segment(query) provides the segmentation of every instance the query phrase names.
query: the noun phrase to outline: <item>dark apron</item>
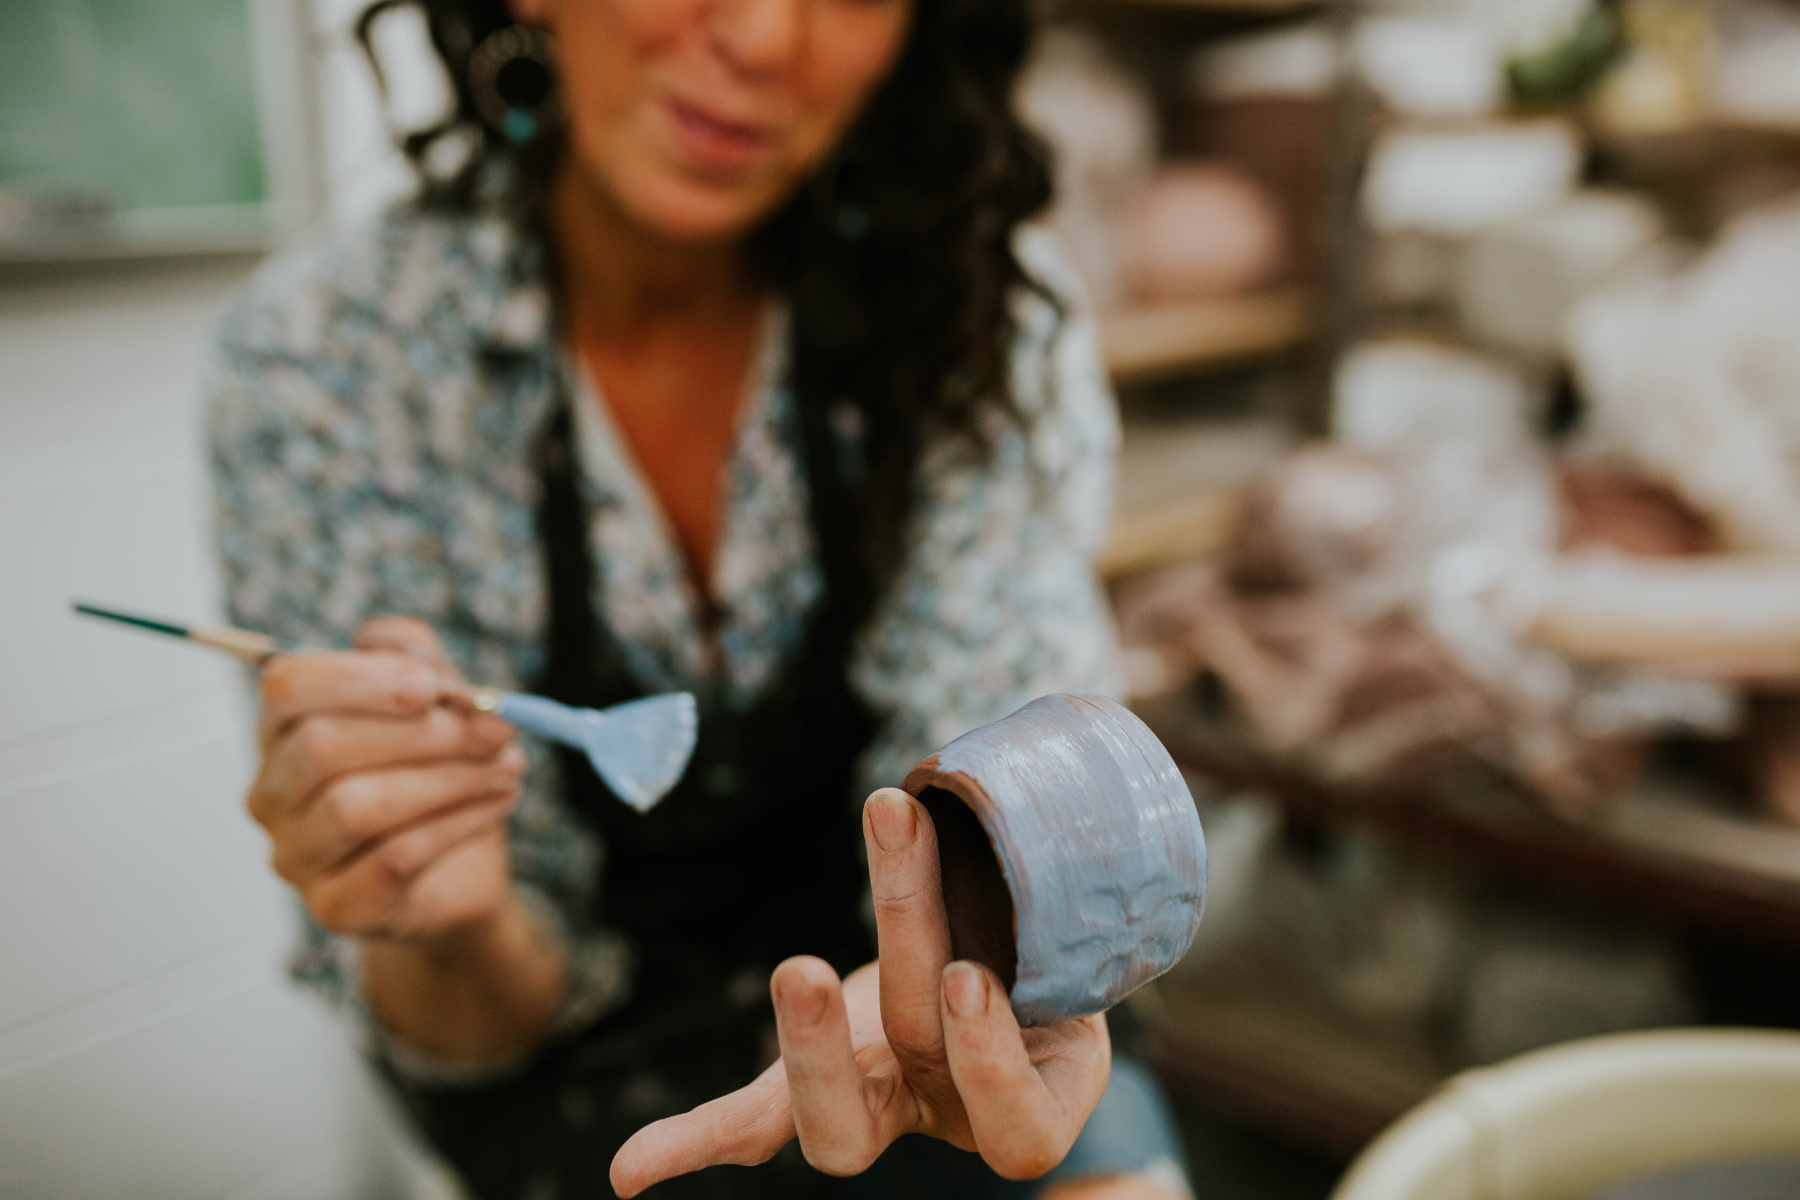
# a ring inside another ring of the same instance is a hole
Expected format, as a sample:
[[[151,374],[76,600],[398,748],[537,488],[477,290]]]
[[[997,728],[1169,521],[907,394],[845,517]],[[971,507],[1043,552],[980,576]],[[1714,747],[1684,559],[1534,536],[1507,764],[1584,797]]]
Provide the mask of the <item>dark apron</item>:
[[[699,745],[678,787],[645,815],[619,801],[578,754],[560,754],[567,802],[593,826],[605,846],[596,918],[628,936],[638,956],[631,1000],[586,1031],[548,1046],[522,1073],[479,1087],[424,1087],[384,1071],[421,1129],[479,1200],[612,1196],[607,1171],[619,1145],[645,1124],[689,1109],[749,1083],[777,1054],[767,978],[775,965],[792,954],[816,954],[844,973],[874,956],[860,910],[865,883],[853,771],[875,725],[846,678],[852,640],[869,607],[855,552],[854,495],[840,477],[835,442],[822,415],[803,418],[803,458],[812,497],[810,518],[826,580],[825,596],[801,647],[765,698],[747,712],[702,695]],[[547,567],[550,616],[544,695],[597,708],[640,696],[594,607],[587,525],[567,406],[561,406],[542,444],[540,531]],[[906,1138],[859,1180],[830,1180],[806,1167],[794,1143],[760,1168],[718,1167],[669,1181],[644,1194],[652,1200],[1024,1195],[992,1175],[975,1157],[926,1138]]]

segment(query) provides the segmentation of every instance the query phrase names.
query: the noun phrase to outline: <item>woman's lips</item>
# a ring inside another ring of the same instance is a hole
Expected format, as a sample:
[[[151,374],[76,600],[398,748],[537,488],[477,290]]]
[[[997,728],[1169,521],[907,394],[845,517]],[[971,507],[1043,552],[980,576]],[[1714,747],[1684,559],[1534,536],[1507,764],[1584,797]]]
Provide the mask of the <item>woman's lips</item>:
[[[669,97],[662,101],[683,149],[704,169],[722,172],[733,172],[750,166],[769,152],[775,138],[766,129],[726,119],[684,101]]]

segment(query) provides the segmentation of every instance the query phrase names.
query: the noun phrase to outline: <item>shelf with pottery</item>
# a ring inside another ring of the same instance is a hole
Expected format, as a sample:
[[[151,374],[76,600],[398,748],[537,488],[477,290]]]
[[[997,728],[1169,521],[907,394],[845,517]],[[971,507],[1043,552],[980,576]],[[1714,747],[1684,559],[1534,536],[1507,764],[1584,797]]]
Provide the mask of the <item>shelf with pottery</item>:
[[[1531,630],[1532,639],[1576,661],[1714,680],[1769,695],[1800,694],[1800,614],[1790,600],[1800,589],[1800,561],[1790,555],[1722,554],[1686,557],[1572,561],[1551,573]]]
[[[1097,565],[1102,579],[1111,582],[1182,559],[1201,556],[1218,550],[1227,540],[1241,510],[1242,493],[1228,488],[1171,500],[1155,506],[1118,515]]]
[[[1327,7],[1329,0],[1106,0],[1110,5],[1176,9],[1235,16],[1283,15],[1318,11]]]
[[[1800,122],[1781,122],[1720,118],[1685,127],[1662,130],[1619,130],[1589,127],[1585,133],[1599,163],[1613,173],[1623,171],[1628,177],[1644,180],[1698,176],[1720,169],[1770,161],[1788,163],[1800,158]]]
[[[1273,419],[1148,419],[1127,415],[1123,425],[1113,528],[1098,564],[1103,579],[1111,581],[1180,560],[1212,553],[1223,546],[1237,523],[1244,489],[1278,463],[1293,443],[1290,429]]]
[[[1689,125],[1666,128],[1620,129],[1591,124],[1586,127],[1587,137],[1601,145],[1651,145],[1758,139],[1800,146],[1800,119],[1792,120],[1716,115]]]
[[[1800,946],[1800,831],[1739,815],[1692,788],[1653,784],[1638,787],[1591,822],[1579,824],[1549,817],[1525,796],[1497,785],[1378,793],[1324,787],[1261,764],[1187,702],[1166,700],[1134,706],[1187,772],[1233,787],[1253,788],[1277,801],[1289,818],[1310,826],[1364,826],[1428,853],[1547,890],[1592,897],[1682,925],[1775,945]],[[1425,1097],[1455,1069],[1430,1030],[1362,1023],[1251,955],[1184,965],[1133,999],[1133,1010],[1153,1030],[1148,1057],[1169,1086],[1299,1145],[1348,1156]]]
[[[1290,817],[1310,824],[1367,826],[1439,855],[1530,884],[1587,896],[1687,926],[1777,945],[1800,946],[1800,829],[1741,812],[1729,797],[1695,782],[1651,776],[1582,822],[1551,816],[1519,789],[1485,777],[1449,786],[1394,786],[1375,789],[1324,785],[1264,761],[1190,698],[1178,696],[1133,705],[1186,770],[1229,787],[1258,789],[1276,799]]]
[[[1313,306],[1309,294],[1301,290],[1284,291],[1220,299],[1129,308],[1100,318],[1100,334],[1104,355],[1115,385],[1133,385],[1241,365],[1295,349],[1305,343],[1314,333]]]
[[[1669,785],[1638,787],[1593,821],[1580,825],[1548,816],[1526,797],[1497,787],[1396,794],[1326,788],[1261,765],[1181,700],[1135,705],[1185,770],[1235,787],[1253,787],[1277,801],[1289,818],[1310,825],[1366,827],[1421,850],[1545,890],[1584,895],[1687,926],[1780,946],[1800,946],[1800,831],[1732,813],[1711,798]],[[1134,1012],[1153,1030],[1147,1056],[1169,1087],[1296,1144],[1349,1157],[1456,1070],[1432,1030],[1362,1023],[1253,956],[1227,951],[1224,958],[1181,967],[1132,999]]]

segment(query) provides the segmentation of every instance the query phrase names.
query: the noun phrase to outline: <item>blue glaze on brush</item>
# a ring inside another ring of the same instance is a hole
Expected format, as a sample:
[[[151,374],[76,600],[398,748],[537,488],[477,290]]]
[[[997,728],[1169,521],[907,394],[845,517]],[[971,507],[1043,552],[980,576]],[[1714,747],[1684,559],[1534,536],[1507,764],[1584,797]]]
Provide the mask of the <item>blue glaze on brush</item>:
[[[696,743],[698,720],[695,698],[688,692],[652,696],[599,710],[575,708],[538,696],[501,691],[496,712],[502,718],[537,735],[585,752],[598,775],[619,798],[641,813],[650,810],[676,785],[686,768]]]
[[[976,781],[978,790],[940,780],[970,803],[992,842],[1014,902],[1018,961],[1011,1006],[1022,1025],[1042,1025],[1103,1011],[1178,962],[1193,940],[1203,911],[1207,872],[1204,836],[1189,789],[1165,748],[1143,722],[1119,703],[1092,693],[1072,693],[1040,697],[1002,721],[974,730],[939,751],[936,772]]]

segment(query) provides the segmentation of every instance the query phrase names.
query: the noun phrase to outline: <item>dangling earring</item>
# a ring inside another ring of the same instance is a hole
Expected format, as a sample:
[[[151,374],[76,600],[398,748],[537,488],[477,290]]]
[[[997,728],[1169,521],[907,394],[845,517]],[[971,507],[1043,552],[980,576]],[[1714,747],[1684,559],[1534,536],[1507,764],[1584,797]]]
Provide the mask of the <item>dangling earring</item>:
[[[467,71],[472,98],[484,122],[520,146],[538,139],[560,124],[563,115],[554,72],[551,39],[547,31],[516,23],[488,35],[470,54]]]
[[[821,180],[817,194],[819,203],[828,222],[840,238],[851,241],[860,240],[868,230],[871,219],[869,209],[847,194],[862,190],[857,186],[861,181],[858,177],[866,172],[854,149],[841,153],[836,163],[828,167]]]

